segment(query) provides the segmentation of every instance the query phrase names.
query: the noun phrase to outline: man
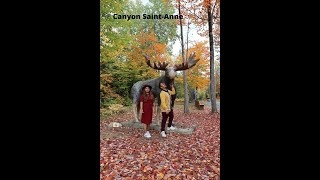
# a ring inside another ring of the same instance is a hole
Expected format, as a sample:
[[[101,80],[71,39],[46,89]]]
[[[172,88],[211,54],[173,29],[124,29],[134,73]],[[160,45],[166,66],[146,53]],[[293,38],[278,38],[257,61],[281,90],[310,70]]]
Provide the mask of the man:
[[[173,126],[172,122],[173,122],[174,115],[173,110],[174,104],[176,97],[176,92],[174,87],[173,84],[170,84],[170,87],[172,88],[168,89],[168,90],[171,96],[171,105],[170,103],[171,110],[169,114],[169,119],[168,130],[173,130],[177,129]]]
[[[161,82],[160,84],[159,82],[159,86],[161,90],[160,95],[160,99],[161,103],[160,104],[160,108],[162,115],[161,129],[161,133],[160,133],[162,137],[166,137],[165,128],[166,122],[169,116],[172,117],[172,118],[169,118],[168,130],[169,129],[173,129],[169,127],[171,127],[173,118],[173,113],[171,105],[171,96],[167,87],[165,83]]]

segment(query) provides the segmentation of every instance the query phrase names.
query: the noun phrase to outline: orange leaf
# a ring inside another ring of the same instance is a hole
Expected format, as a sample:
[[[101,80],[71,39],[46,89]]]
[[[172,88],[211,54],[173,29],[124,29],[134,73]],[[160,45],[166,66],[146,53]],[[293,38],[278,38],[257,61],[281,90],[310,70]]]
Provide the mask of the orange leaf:
[[[163,179],[164,175],[164,174],[160,172],[160,173],[157,174],[157,177],[161,179]]]

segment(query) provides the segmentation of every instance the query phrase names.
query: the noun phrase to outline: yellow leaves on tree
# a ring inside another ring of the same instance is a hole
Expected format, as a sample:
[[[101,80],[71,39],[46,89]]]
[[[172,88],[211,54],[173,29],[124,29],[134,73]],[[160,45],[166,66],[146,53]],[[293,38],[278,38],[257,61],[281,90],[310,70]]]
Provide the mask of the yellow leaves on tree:
[[[113,79],[111,74],[101,74],[100,77],[100,81],[103,83],[100,83],[100,92],[102,92],[102,98],[120,98],[121,100],[121,96],[115,93],[111,87],[110,86],[111,81],[112,83],[112,79]]]
[[[155,70],[150,68],[146,63],[146,61],[143,55],[147,54],[153,62],[158,61],[163,62],[167,60],[168,58],[167,48],[166,44],[159,43],[154,33],[153,32],[149,34],[145,33],[142,33],[136,36],[137,44],[137,45],[132,46],[131,50],[128,54],[128,60],[130,64],[130,68],[135,69],[133,70],[139,71],[138,76],[141,76],[142,79],[146,79],[153,78],[159,76],[159,73]]]
[[[137,37],[138,42],[141,48],[140,47],[140,52],[146,54],[148,54],[151,58],[152,60],[152,57],[157,60],[161,62],[163,62],[166,60],[167,52],[166,48],[167,48],[166,44],[163,44],[158,41],[156,37],[154,32],[149,33],[151,34],[143,33],[142,33],[139,35]]]
[[[218,23],[220,15],[220,0],[199,0],[195,1],[189,0],[176,0],[176,8],[180,2],[181,8],[181,14],[185,17],[184,20],[188,19],[189,20],[196,26],[198,30],[198,34],[205,37],[208,36],[209,31],[207,27],[208,23],[208,7],[210,10],[210,12],[214,12],[212,14],[213,16],[214,24]],[[183,25],[186,25],[185,21],[184,23],[183,21]]]
[[[188,51],[188,57],[189,57],[191,53],[196,52],[196,56],[195,59],[200,59],[195,66],[190,69],[186,71],[187,75],[188,86],[192,88],[196,88],[197,87],[201,89],[204,88],[208,87],[210,81],[206,74],[209,72],[210,65],[209,58],[209,48],[205,45],[207,45],[207,42],[196,42]],[[176,78],[176,82],[183,82],[182,77]],[[180,55],[178,58],[178,62],[176,63],[181,63],[182,59]]]

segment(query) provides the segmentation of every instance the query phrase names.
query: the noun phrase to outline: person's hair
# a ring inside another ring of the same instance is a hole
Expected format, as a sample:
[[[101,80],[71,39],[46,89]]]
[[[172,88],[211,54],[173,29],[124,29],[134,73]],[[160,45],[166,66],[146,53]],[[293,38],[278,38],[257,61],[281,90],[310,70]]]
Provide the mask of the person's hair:
[[[148,98],[147,94],[145,90],[145,87],[142,91],[142,94],[144,98],[144,102],[146,102]],[[154,96],[152,91],[151,90],[149,86],[150,92],[149,90],[149,95],[151,100],[154,100]]]
[[[165,84],[166,86],[166,83],[164,82],[160,82],[159,84],[159,88],[162,89],[161,87],[161,83]],[[167,88],[168,88],[168,87],[167,86]]]

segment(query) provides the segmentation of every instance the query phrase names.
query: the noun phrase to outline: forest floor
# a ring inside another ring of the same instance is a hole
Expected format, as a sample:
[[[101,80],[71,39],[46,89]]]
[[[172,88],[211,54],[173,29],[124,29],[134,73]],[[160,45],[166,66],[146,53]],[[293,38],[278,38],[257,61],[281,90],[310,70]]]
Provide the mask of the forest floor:
[[[139,129],[128,127],[108,128],[109,122],[118,122],[131,121],[133,118],[133,113],[129,109],[127,112],[101,119],[100,124],[100,180],[117,179],[147,179],[214,179],[212,180],[220,179],[220,113],[211,114],[210,107],[205,106],[203,110],[197,110],[193,104],[189,105],[190,114],[183,114],[183,105],[177,103],[174,110],[174,118],[173,123],[177,123],[185,127],[189,127],[193,125],[198,125],[192,135],[185,135],[172,132],[166,138],[162,138],[158,131],[152,130],[150,132],[152,137],[149,140],[143,137],[143,129]]]

